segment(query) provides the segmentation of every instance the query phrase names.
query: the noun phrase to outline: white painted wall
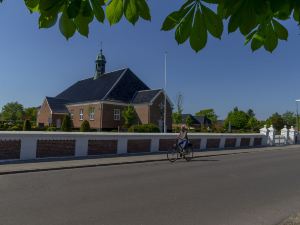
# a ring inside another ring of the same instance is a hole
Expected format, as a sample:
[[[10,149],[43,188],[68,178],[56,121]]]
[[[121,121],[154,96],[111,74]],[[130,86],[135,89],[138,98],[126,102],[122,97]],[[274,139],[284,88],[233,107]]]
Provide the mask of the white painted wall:
[[[21,140],[21,153],[20,160],[36,159],[36,149],[38,140],[75,140],[75,157],[87,156],[88,152],[88,140],[118,140],[117,151],[118,154],[127,154],[127,143],[129,139],[133,140],[142,139],[151,139],[151,152],[159,152],[159,139],[176,139],[177,134],[171,133],[128,133],[96,132],[91,133],[71,132],[73,133],[65,132],[33,132],[20,131],[22,132],[14,131],[7,132],[2,130],[0,133],[0,140]],[[265,134],[229,134],[207,133],[189,133],[189,139],[201,139],[200,149],[205,151],[207,139],[221,138],[219,149],[223,149],[224,147],[226,138],[237,138],[236,148],[240,146],[240,142],[242,138],[250,138],[250,146],[253,146],[254,138],[262,138],[262,146],[266,146],[268,138]]]

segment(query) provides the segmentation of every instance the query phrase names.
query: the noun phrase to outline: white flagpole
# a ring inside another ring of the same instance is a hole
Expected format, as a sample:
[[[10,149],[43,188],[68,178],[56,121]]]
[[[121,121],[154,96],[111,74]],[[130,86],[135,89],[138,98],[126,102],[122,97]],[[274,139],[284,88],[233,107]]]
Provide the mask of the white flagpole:
[[[167,124],[166,120],[167,114],[167,98],[166,94],[167,82],[167,52],[165,52],[165,75],[164,80],[165,78],[164,93],[164,133],[167,133]]]

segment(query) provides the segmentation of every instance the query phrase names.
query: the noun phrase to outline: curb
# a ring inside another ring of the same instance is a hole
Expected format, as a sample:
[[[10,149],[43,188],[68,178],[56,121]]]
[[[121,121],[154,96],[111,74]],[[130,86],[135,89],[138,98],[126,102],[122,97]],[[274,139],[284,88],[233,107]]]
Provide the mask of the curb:
[[[146,163],[151,162],[155,162],[168,161],[168,159],[166,158],[162,158],[160,159],[148,159],[132,161],[117,162],[113,163],[114,162],[108,163],[96,163],[81,165],[75,165],[54,167],[46,168],[26,169],[20,170],[0,171],[0,176],[3,175],[8,175],[25,173],[42,172],[48,171],[63,170],[73,169],[86,168],[99,167],[110,166],[132,164]],[[253,149],[249,149],[248,151],[236,152],[212,153],[214,154],[204,155],[195,156],[192,158],[202,158],[220,156],[232,155],[245,154],[261,152],[283,150],[280,148],[278,149],[262,149],[259,151],[253,151]]]

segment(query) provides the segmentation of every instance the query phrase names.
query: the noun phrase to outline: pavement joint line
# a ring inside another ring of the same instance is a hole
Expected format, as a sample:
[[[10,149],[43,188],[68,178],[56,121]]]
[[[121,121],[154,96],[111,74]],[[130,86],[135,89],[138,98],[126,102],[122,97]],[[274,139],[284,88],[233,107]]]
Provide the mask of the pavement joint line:
[[[21,174],[23,173],[44,172],[48,171],[67,170],[73,169],[88,168],[96,167],[113,166],[131,164],[135,164],[146,163],[155,162],[168,161],[168,159],[166,158],[161,158],[159,159],[148,159],[132,161],[115,162],[101,163],[95,163],[79,165],[62,166],[46,168],[24,169],[12,170],[4,171],[0,171],[0,176],[3,175]],[[256,153],[271,151],[274,151],[285,150],[281,147],[271,149],[262,147],[261,149],[257,148],[253,152],[253,148],[249,148],[249,150],[238,152],[240,151],[234,152],[229,152],[211,153],[213,154],[195,156],[192,158],[203,158],[220,156],[233,155],[243,154]],[[290,148],[293,149],[295,148]]]

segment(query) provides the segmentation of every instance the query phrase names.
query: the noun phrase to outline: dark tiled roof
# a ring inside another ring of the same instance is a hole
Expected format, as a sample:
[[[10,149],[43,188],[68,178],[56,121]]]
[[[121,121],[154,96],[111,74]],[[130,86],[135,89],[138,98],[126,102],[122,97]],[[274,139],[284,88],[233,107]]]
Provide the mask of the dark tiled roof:
[[[194,116],[194,117],[199,123],[204,124],[206,120],[205,116]]]
[[[108,100],[113,101],[124,102],[129,103],[132,99],[134,95],[137,91],[150,89],[149,87],[142,82],[129,68],[120,70],[104,74],[99,78],[95,80],[92,78],[86,79],[78,82],[73,85],[55,97],[61,99],[65,99],[72,103],[79,102],[83,102],[99,100]]]
[[[46,99],[53,113],[68,113],[68,111],[65,105],[70,102],[68,101],[63,99],[48,97],[46,97]]]
[[[111,92],[108,95],[105,99],[106,100],[120,101],[128,103],[131,102],[131,101],[133,97],[138,91],[143,90],[149,90],[149,87],[145,84],[129,69],[127,69],[124,75],[118,82]]]
[[[67,101],[72,102],[81,102],[99,100],[103,99],[113,86],[127,69],[124,69],[120,70],[104,74],[99,78],[95,80],[92,78],[87,79],[79,81],[58,95],[57,94],[56,98],[69,100]]]
[[[132,101],[133,104],[136,104],[147,103],[151,102],[154,97],[162,90],[160,89],[156,90],[146,90],[138,91],[134,97]]]
[[[207,125],[211,125],[211,122],[207,117],[203,116],[199,116],[188,114],[182,114],[182,122],[184,123],[186,122],[186,118],[189,116],[190,116],[192,120],[192,124],[196,124],[201,125],[205,124]]]
[[[191,117],[192,121],[191,125],[192,124],[201,124],[193,115],[189,114],[182,114],[182,123],[186,123],[186,121],[187,117]]]

